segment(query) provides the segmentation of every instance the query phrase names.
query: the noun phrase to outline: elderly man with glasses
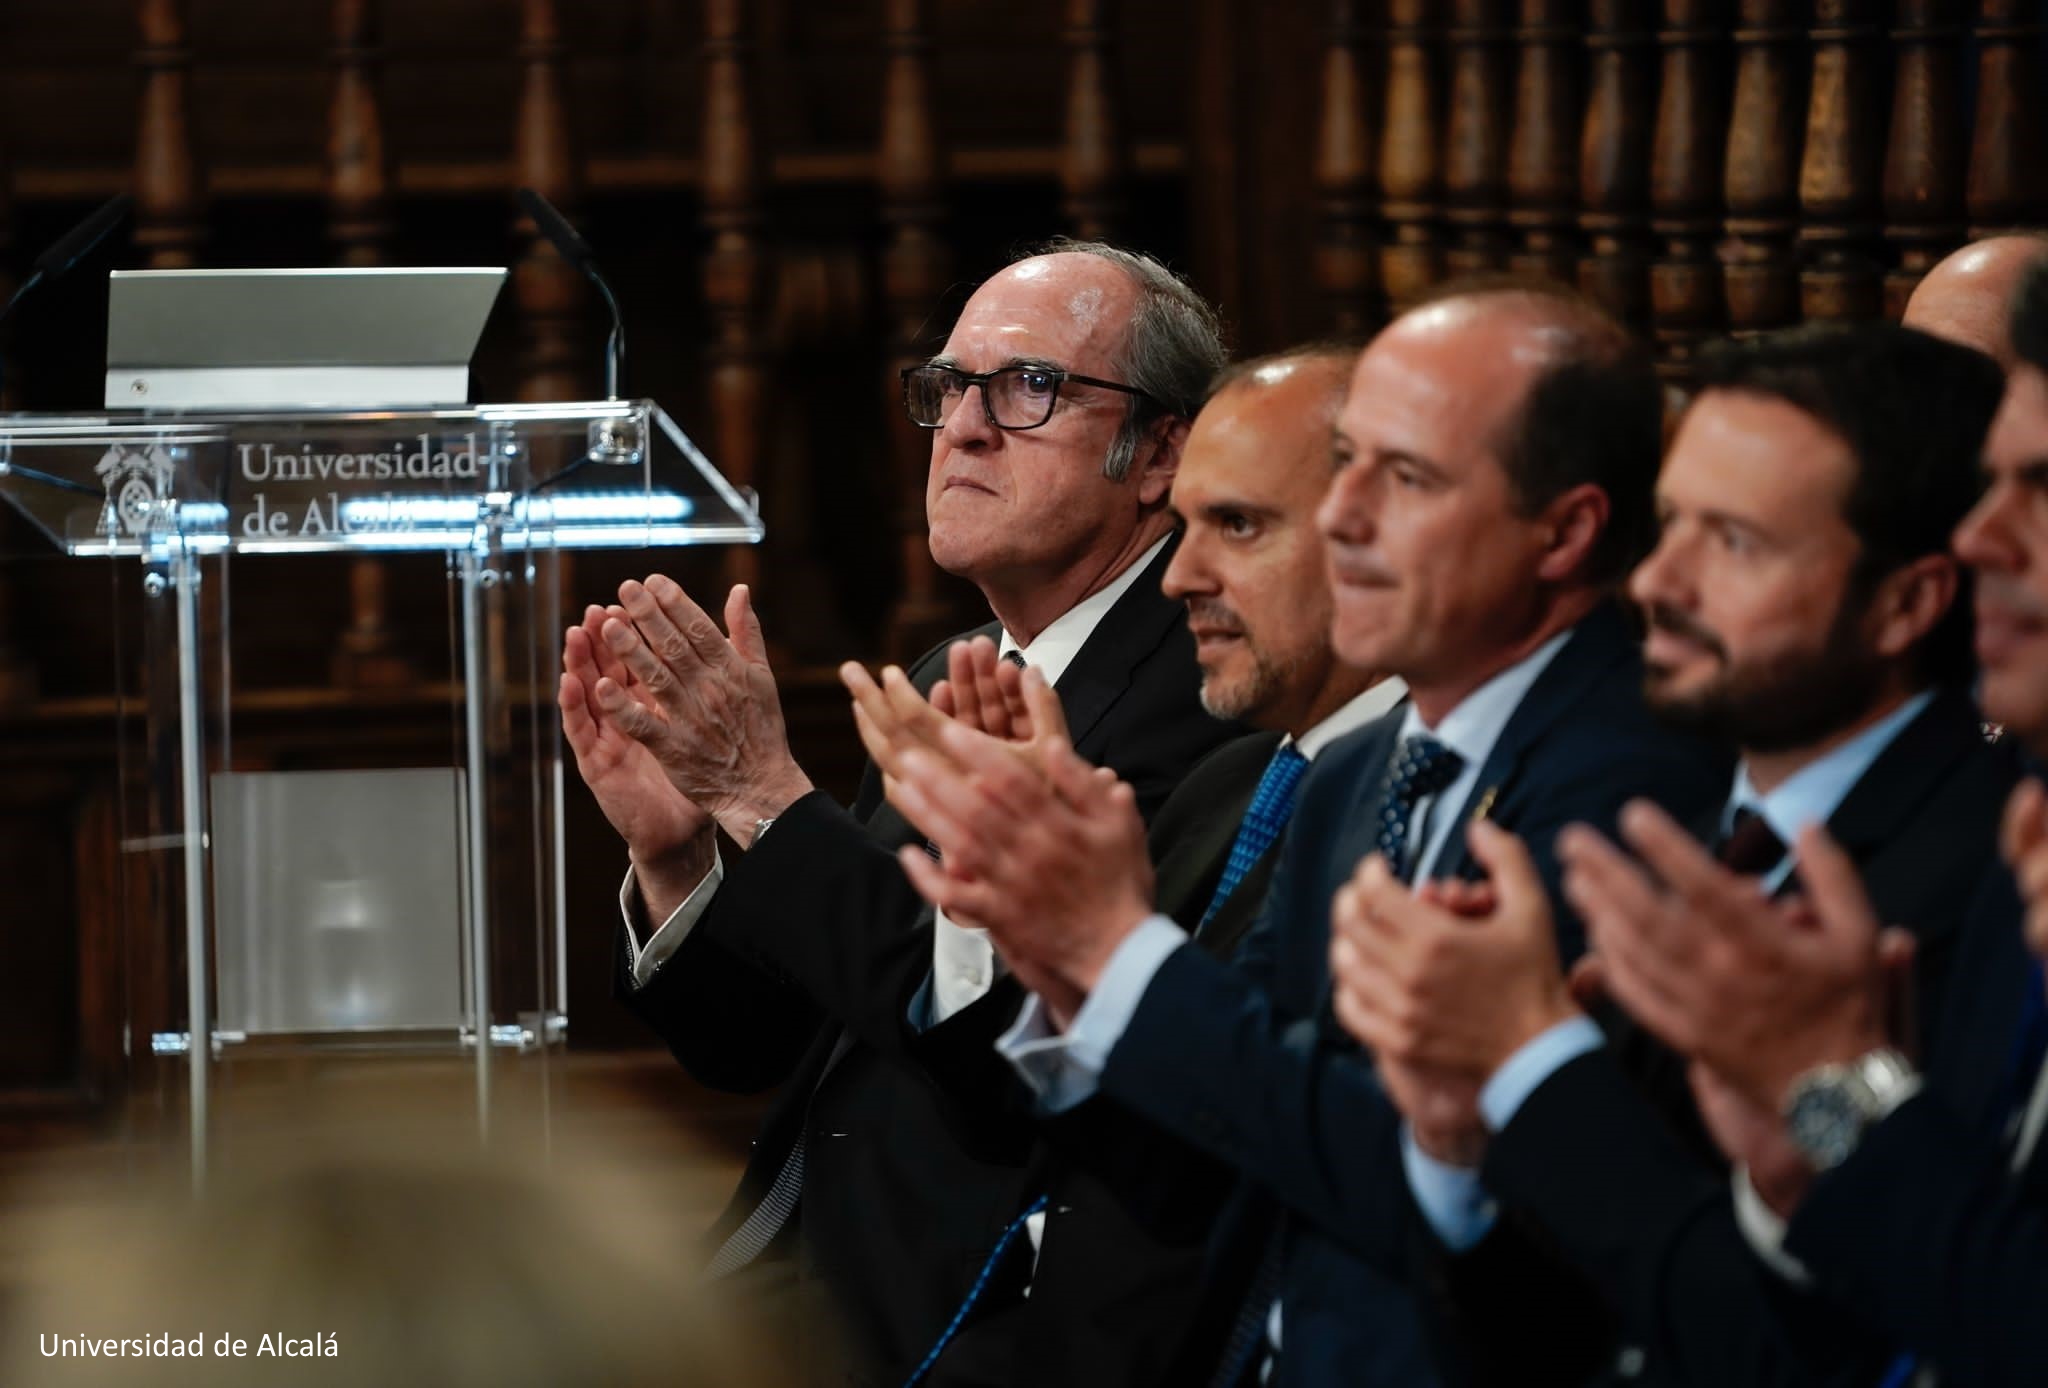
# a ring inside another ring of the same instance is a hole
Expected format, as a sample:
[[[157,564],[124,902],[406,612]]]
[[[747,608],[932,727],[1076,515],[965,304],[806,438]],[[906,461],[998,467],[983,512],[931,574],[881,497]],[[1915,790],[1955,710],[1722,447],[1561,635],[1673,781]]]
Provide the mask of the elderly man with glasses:
[[[951,1107],[932,1077],[949,1055],[984,1049],[1015,1013],[1019,995],[979,933],[933,918],[905,878],[892,850],[920,839],[883,799],[882,775],[870,765],[850,813],[816,790],[789,751],[760,627],[744,587],[725,603],[727,635],[666,576],[622,585],[617,606],[592,608],[566,636],[560,708],[578,768],[628,848],[618,990],[702,1084],[745,1093],[780,1087],[739,1190],[709,1246],[711,1275],[761,1288],[807,1383],[902,1382],[943,1329],[1030,1186],[1031,1132]],[[941,355],[904,373],[906,408],[933,436],[927,503],[930,551],[938,565],[977,584],[994,615],[975,645],[942,645],[884,683],[905,682],[956,715],[1011,734],[993,699],[980,717],[996,656],[1037,667],[1058,693],[1075,747],[1130,782],[1148,814],[1198,758],[1239,730],[1202,712],[1192,636],[1160,586],[1176,537],[1167,498],[1189,422],[1224,355],[1214,310],[1154,260],[1093,243],[1064,243],[1009,265],[970,297]],[[721,860],[713,831],[721,827],[742,852]]]

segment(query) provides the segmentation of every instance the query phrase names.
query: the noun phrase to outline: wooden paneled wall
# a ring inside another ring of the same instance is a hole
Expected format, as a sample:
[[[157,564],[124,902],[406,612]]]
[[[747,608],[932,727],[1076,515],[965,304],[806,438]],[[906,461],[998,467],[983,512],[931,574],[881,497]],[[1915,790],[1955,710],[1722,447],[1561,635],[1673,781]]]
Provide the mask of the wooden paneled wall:
[[[924,437],[901,417],[895,370],[935,347],[969,284],[1021,245],[1058,233],[1109,235],[1159,252],[1220,301],[1246,350],[1374,326],[1451,275],[1501,269],[1571,279],[1651,336],[1674,379],[1707,335],[1897,311],[1920,273],[1969,234],[2043,221],[2042,5],[2016,0],[1081,0],[1007,7],[957,0],[349,0],[12,0],[0,13],[0,288],[98,198],[133,192],[133,224],[79,274],[32,299],[0,340],[10,404],[38,410],[96,403],[106,265],[507,263],[514,276],[476,362],[479,396],[547,400],[597,392],[604,327],[587,288],[515,212],[513,189],[534,186],[585,229],[622,293],[631,341],[626,388],[666,402],[734,480],[760,491],[772,538],[757,551],[581,557],[561,580],[570,610],[656,563],[708,594],[729,580],[755,583],[807,759],[842,786],[853,768],[831,662],[914,652],[973,612],[972,595],[931,565],[923,540]],[[63,986],[0,995],[0,1092],[93,1092],[107,1063],[112,841],[112,724],[135,664],[108,612],[108,569],[36,558],[0,564],[0,831],[21,885],[0,913],[0,950],[68,966]],[[286,583],[239,595],[236,620],[273,631],[242,675],[270,692],[375,691],[325,704],[340,721],[444,720],[430,687],[447,660],[442,606],[411,599],[433,567],[311,558]],[[577,799],[575,890],[595,904],[570,962],[580,1039],[633,1040],[603,997],[609,858],[591,806]],[[25,549],[22,527],[0,515],[0,550]],[[293,756],[283,724],[263,756]]]

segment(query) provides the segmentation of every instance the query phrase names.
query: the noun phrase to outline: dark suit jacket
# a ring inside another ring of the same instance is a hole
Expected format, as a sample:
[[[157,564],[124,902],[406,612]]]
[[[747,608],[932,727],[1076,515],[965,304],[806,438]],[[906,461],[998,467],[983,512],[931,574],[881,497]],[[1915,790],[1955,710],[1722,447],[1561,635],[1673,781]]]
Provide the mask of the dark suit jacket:
[[[1198,1299],[1207,1226],[1227,1187],[1226,1172],[1211,1159],[1114,1105],[1093,1104],[1038,1129],[1029,1093],[993,1048],[948,1045],[933,1064],[951,1094],[976,1094],[1011,1105],[1038,1142],[1033,1163],[1035,1188],[1049,1196],[1047,1228],[1026,1297],[1020,1276],[993,1290],[935,1367],[928,1382],[934,1388],[1029,1388],[1056,1383],[1065,1388],[1122,1388],[1159,1382],[1183,1336]],[[1280,737],[1261,732],[1224,744],[1190,772],[1149,825],[1157,909],[1194,932],[1219,884],[1236,832]],[[1241,881],[1197,936],[1201,948],[1226,958],[1256,914],[1279,851],[1276,843]],[[1123,1192],[1133,1187],[1172,1188],[1184,1219],[1174,1228],[1154,1227],[1129,1208]],[[1008,981],[976,1005],[1007,1027],[1022,996]]]
[[[1484,1170],[1486,1187],[1512,1211],[1533,1223],[1568,1263],[1598,1284],[1626,1339],[1644,1355],[1638,1380],[1706,1385],[1876,1381],[1886,1354],[1865,1335],[1847,1336],[1836,1313],[1790,1293],[1750,1252],[1734,1223],[1725,1164],[1688,1138],[1694,1122],[1681,1066],[1623,1020],[1614,1046],[1578,1058],[1536,1089],[1490,1147]],[[1856,862],[1882,921],[1912,929],[1918,942],[1915,977],[1923,1022],[1938,1017],[1947,994],[1965,914],[1977,884],[1995,864],[1997,819],[2018,771],[2010,750],[1985,743],[1976,706],[1961,692],[1944,692],[1905,727],[1853,787],[1827,823],[1831,833]],[[1526,1294],[1525,1275],[1471,1296],[1507,1316]],[[1919,1040],[1925,1053],[1938,1057],[1946,1044],[1941,1027],[1928,1026]],[[1478,1324],[1490,1318],[1473,1305]]]
[[[714,1246],[757,1205],[799,1137],[806,1148],[802,1206],[751,1278],[782,1276],[777,1303],[816,1383],[898,1383],[929,1349],[1029,1186],[1028,1145],[954,1104],[910,1056],[911,1045],[986,1044],[969,1026],[917,1036],[907,1024],[907,1009],[930,969],[931,924],[892,850],[919,837],[882,799],[879,777],[870,766],[851,814],[816,792],[791,806],[753,849],[731,863],[708,912],[655,977],[624,997],[702,1083],[747,1092],[781,1085],[734,1200],[713,1234]],[[1190,765],[1235,731],[1198,707],[1199,675],[1181,609],[1159,591],[1170,544],[1105,616],[1057,683],[1077,751],[1132,783],[1145,813],[1155,811]],[[912,679],[923,690],[944,674],[943,647],[917,662]]]
[[[1278,1385],[1427,1383],[1435,1374],[1414,1299],[1402,1282],[1417,1275],[1410,1204],[1398,1150],[1399,1120],[1366,1063],[1326,1022],[1328,910],[1335,891],[1373,847],[1375,814],[1401,719],[1393,714],[1326,749],[1308,773],[1264,910],[1231,967],[1186,947],[1166,960],[1107,1062],[1104,1092],[1237,1169],[1244,1183],[1216,1234],[1213,1270],[1219,1310],[1202,1318],[1212,1334],[1192,1340],[1178,1382],[1198,1382],[1210,1369],[1264,1236],[1260,1223],[1275,1205],[1286,1210],[1285,1330]],[[1457,822],[1485,811],[1528,841],[1559,916],[1561,945],[1569,956],[1579,949],[1580,929],[1559,896],[1552,839],[1567,822],[1609,826],[1626,800],[1645,795],[1689,816],[1726,796],[1728,763],[1708,749],[1656,727],[1642,705],[1636,638],[1619,612],[1604,606],[1581,621],[1513,713]],[[1462,834],[1453,834],[1435,867],[1438,876],[1477,876]]]
[[[1943,1047],[1929,1071],[1926,1088],[1866,1135],[1852,1157],[1817,1182],[1791,1221],[1785,1248],[1805,1264],[1826,1296],[1854,1313],[1877,1342],[1910,1350],[1938,1369],[1943,1386],[1986,1388],[2040,1384],[2048,1369],[2048,1150],[2038,1143],[2023,1173],[2011,1174],[2007,1122],[2024,1082],[2014,1066],[2024,990],[2040,986],[2023,952],[2020,906],[2007,871],[1994,866],[1974,903],[1957,966]]]

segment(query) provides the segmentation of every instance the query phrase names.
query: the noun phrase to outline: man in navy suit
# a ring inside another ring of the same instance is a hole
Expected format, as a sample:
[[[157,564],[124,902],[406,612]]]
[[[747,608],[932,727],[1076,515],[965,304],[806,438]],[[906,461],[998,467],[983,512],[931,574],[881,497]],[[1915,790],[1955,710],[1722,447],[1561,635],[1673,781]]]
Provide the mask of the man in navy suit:
[[[2048,1037],[2040,961],[2024,949],[2023,920],[2048,905],[2048,798],[2034,780],[2015,791],[2006,814],[2003,849],[2014,871],[1990,870],[1968,913],[1937,1052],[1924,1061],[1909,1054],[1884,1008],[1880,920],[1850,858],[1821,830],[1810,828],[1797,844],[1812,911],[1790,920],[1714,870],[1672,825],[1646,808],[1631,808],[1623,824],[1648,873],[1599,836],[1575,831],[1567,848],[1571,888],[1595,934],[1612,992],[1642,1021],[1688,1055],[1719,1089],[1714,1135],[1736,1160],[1771,1177],[1758,1183],[1785,1227],[1753,1222],[1743,1232],[1786,1278],[1833,1304],[1866,1342],[1895,1352],[1884,1383],[2039,1384],[2048,1359],[2048,1156],[2039,1140],[2048,1106],[2041,1056]],[[2012,325],[2017,363],[1983,450],[1988,491],[1954,535],[1954,552],[1975,571],[1976,631],[1983,710],[2038,759],[2048,745],[2048,319],[2048,269],[2027,276]],[[1701,1254],[1699,1237],[1674,1237],[1665,1254],[1681,1271]]]
[[[1609,591],[1642,550],[1661,435],[1661,388],[1624,333],[1589,304],[1554,291],[1514,288],[1454,295],[1404,314],[1363,353],[1333,436],[1334,479],[1320,514],[1335,595],[1333,646],[1344,659],[1403,677],[1412,702],[1329,749],[1308,774],[1264,911],[1231,964],[1210,958],[1151,908],[1130,792],[1055,756],[1049,783],[996,756],[960,768],[922,756],[905,765],[905,805],[946,856],[905,867],[928,900],[987,927],[1034,998],[1002,1045],[1054,1112],[1101,1092],[1236,1169],[1240,1189],[1211,1241],[1215,1313],[1171,1381],[1178,1383],[1268,1381],[1278,1385],[1430,1382],[1437,1365],[1417,1341],[1398,1118],[1366,1063],[1328,1021],[1327,938],[1330,898],[1361,858],[1378,850],[1416,881],[1473,876],[1464,826],[1489,817],[1529,836],[1554,884],[1548,841],[1568,821],[1608,822],[1628,798],[1647,794],[1691,815],[1719,800],[1726,764],[1695,742],[1657,728],[1641,703],[1637,644]]]
[[[1970,689],[1974,678],[1968,586],[1948,539],[1980,493],[1972,468],[2004,386],[1996,365],[1980,352],[1891,324],[1800,329],[1709,349],[1657,485],[1663,532],[1629,584],[1649,623],[1647,696],[1659,714],[1728,737],[1743,753],[1728,803],[1701,829],[1723,864],[1778,897],[1798,890],[1792,846],[1807,826],[1825,823],[1865,876],[1884,921],[1904,928],[1917,994],[1935,1004],[1946,994],[1969,897],[1995,861],[1997,815],[2017,775],[2010,750],[1986,743]],[[1698,1134],[1682,1066],[1623,1018],[1603,1017],[1606,1032],[1570,1001],[1547,930],[1548,905],[1505,836],[1484,844],[1496,903],[1475,920],[1419,903],[1383,874],[1338,897],[1333,962],[1341,1020],[1374,1052],[1400,1106],[1439,1103],[1449,1078],[1480,1101],[1468,1114],[1485,1171],[1418,1162],[1418,1195],[1449,1245],[1474,1258],[1496,1227],[1496,1199],[1598,1283],[1622,1321],[1642,1376],[1691,1382],[1808,1382],[1813,1371],[1774,1312],[1802,1313],[1736,1235],[1736,1215],[1757,1205],[1746,1180],[1734,1186],[1708,1142],[1674,1143],[1657,1110],[1680,1135]],[[1723,1258],[1694,1261],[1687,1296],[1670,1297],[1663,1249],[1671,1230],[1719,1222]],[[1513,1315],[1541,1263],[1466,1300],[1473,1315],[1498,1324]],[[1944,1035],[1932,1025],[1913,1038],[1924,1052]]]

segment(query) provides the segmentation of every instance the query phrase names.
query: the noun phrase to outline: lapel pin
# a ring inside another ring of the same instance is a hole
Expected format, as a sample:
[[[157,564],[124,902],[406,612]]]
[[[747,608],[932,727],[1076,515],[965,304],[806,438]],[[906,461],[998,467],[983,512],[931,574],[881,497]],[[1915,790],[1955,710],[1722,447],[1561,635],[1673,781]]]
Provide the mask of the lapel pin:
[[[1487,819],[1498,797],[1499,787],[1495,785],[1487,788],[1483,793],[1471,817],[1474,821]]]

